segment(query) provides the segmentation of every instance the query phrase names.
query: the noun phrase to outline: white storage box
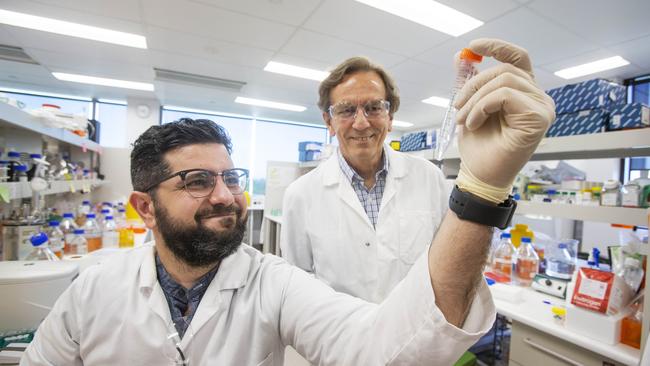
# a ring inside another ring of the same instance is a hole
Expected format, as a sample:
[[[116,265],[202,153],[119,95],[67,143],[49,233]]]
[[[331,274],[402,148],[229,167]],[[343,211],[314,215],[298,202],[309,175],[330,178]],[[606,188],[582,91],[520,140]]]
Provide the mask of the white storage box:
[[[574,306],[571,304],[567,304],[567,310],[565,322],[565,328],[574,332],[598,341],[612,345],[617,345],[620,341],[620,335],[621,321],[627,315],[624,311],[614,316],[609,316],[604,314]]]

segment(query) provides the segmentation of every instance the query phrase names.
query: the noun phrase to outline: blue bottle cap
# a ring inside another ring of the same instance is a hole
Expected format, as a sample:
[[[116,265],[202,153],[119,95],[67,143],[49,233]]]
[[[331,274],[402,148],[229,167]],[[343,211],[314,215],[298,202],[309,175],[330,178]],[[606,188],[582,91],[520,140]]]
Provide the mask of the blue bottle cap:
[[[502,239],[507,238],[511,238],[511,234],[506,232],[502,232],[500,238]]]
[[[82,201],[82,204],[85,205],[89,205],[90,203],[90,201],[86,200]]]
[[[52,227],[56,227],[60,225],[60,222],[55,220],[51,221],[49,221],[49,226]]]
[[[74,229],[74,234],[84,234],[84,229]]]
[[[124,212],[127,211],[123,208],[120,208],[119,207],[118,212]]]
[[[112,207],[113,205],[109,202],[104,202],[102,203],[105,207],[106,206]]]
[[[88,218],[96,218],[96,215],[94,213],[90,213],[85,216]]]
[[[566,243],[560,243],[558,246],[559,249],[566,249],[567,247]]]
[[[31,235],[30,241],[33,246],[39,246],[48,241],[47,233],[46,235],[44,232],[40,232],[36,234],[32,236]]]
[[[9,152],[8,153],[8,157],[18,158],[20,157],[20,153],[19,152],[11,151]]]
[[[113,216],[109,216],[111,215],[107,216],[104,218],[107,220],[113,220]]]
[[[111,211],[108,209],[102,209],[101,212],[103,214],[109,213]]]
[[[23,165],[18,165],[14,168],[16,171],[25,172],[27,171],[27,166]]]
[[[71,213],[67,212],[69,213],[64,213],[63,216],[65,218],[74,218],[74,214],[72,213]]]
[[[1,160],[0,161],[0,165],[6,165],[10,163],[9,161]]]
[[[531,243],[531,238],[529,237],[522,237],[521,240],[524,243]]]
[[[41,159],[42,157],[42,155],[40,154],[30,154],[30,156],[29,154],[30,158],[35,159]]]

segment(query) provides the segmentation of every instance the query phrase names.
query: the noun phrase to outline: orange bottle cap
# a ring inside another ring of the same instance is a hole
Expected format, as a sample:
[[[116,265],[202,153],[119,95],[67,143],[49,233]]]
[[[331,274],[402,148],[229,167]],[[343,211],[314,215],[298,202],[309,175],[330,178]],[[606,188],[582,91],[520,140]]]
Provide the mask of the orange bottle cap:
[[[460,58],[463,59],[480,63],[482,60],[483,56],[477,54],[473,52],[468,48],[463,48],[460,53]]]

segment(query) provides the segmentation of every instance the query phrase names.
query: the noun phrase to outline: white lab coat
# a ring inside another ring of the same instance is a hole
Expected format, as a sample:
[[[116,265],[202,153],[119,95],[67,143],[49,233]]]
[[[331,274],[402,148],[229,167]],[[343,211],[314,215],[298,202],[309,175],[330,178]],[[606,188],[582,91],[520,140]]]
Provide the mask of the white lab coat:
[[[244,244],[234,254],[223,260],[217,273],[206,291],[190,324],[193,337],[184,336],[181,345],[192,365],[282,365],[285,345],[291,345],[314,365],[450,365],[491,326],[495,316],[495,309],[487,287],[482,284],[474,300],[463,330],[448,324],[435,304],[426,258],[422,258],[407,277],[384,303],[376,305],[334,291],[320,281],[273,255],[265,255]],[[51,312],[38,329],[34,340],[27,349],[20,365],[168,365],[172,363],[165,356],[170,312],[162,290],[157,280],[153,246],[146,246],[124,253],[116,254],[104,263],[88,268],[60,297]]]
[[[377,224],[373,227],[352,186],[340,168],[336,153],[317,168],[292,183],[285,192],[283,203],[283,221],[281,233],[281,254],[287,261],[313,274],[335,289],[372,302],[381,302],[405,275],[418,257],[430,244],[448,207],[449,191],[446,187],[443,174],[434,164],[421,158],[398,152],[385,145],[384,149],[389,162],[388,172]]]

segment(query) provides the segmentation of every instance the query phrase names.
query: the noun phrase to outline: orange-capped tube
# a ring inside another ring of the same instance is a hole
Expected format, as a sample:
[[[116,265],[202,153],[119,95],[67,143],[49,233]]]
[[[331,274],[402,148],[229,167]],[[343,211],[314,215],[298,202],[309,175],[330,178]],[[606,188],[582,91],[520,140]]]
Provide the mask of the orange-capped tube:
[[[480,55],[475,53],[468,48],[463,48],[460,53],[460,58],[463,59],[479,63],[482,62],[483,56]]]

